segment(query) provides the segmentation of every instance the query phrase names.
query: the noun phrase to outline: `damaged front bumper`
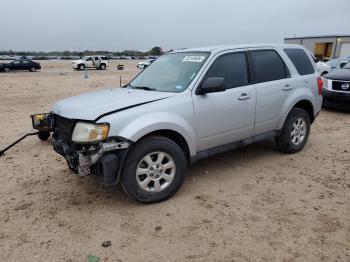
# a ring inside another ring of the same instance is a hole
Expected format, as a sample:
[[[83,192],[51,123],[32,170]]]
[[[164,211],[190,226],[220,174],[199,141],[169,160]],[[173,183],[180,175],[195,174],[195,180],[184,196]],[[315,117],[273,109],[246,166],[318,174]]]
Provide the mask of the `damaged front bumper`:
[[[122,165],[131,142],[125,139],[117,137],[110,137],[104,141],[96,143],[83,144],[75,143],[71,140],[72,134],[74,127],[77,122],[76,120],[69,119],[50,113],[46,114],[32,115],[33,128],[39,130],[44,130],[52,133],[52,143],[55,151],[64,157],[70,169],[79,176],[95,175],[102,184],[109,185],[113,185],[118,183]]]
[[[103,184],[107,185],[116,184],[119,180],[119,176],[121,168],[121,164],[124,160],[125,153],[131,144],[128,142],[111,140],[107,142],[102,142],[98,144],[80,146],[76,144],[74,148],[65,141],[53,138],[53,144],[54,150],[65,158],[70,169],[76,173],[79,176],[95,175]]]

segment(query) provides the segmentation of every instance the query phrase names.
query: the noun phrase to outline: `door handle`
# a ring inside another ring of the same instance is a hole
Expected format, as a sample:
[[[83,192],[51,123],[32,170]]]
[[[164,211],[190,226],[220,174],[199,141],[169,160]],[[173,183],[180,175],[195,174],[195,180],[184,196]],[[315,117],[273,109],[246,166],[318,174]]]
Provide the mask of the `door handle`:
[[[251,96],[251,95],[244,93],[242,93],[238,98],[238,100],[246,100],[250,98]]]
[[[294,88],[290,85],[288,84],[286,84],[283,89],[284,91],[288,91]]]

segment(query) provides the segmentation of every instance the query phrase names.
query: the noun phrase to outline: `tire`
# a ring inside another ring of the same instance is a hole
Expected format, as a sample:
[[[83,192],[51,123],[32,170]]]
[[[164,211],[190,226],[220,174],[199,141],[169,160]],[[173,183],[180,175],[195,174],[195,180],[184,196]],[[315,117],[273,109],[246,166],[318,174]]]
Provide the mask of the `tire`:
[[[4,72],[8,72],[6,73],[10,72],[10,68],[9,67],[5,67],[4,70]]]
[[[300,108],[293,108],[289,113],[285,122],[281,133],[276,139],[276,143],[279,150],[285,153],[293,154],[298,152],[303,149],[303,148],[307,142],[310,132],[310,119],[308,113],[304,109]]]
[[[36,70],[36,68],[34,67],[32,67],[28,70],[31,72],[35,72]]]
[[[79,65],[78,66],[79,71],[80,70],[84,70],[85,69],[85,65],[81,64]]]
[[[38,135],[37,135],[40,140],[44,141],[48,140],[50,136],[50,132],[44,131],[39,131]]]
[[[100,67],[101,70],[105,70],[106,69],[106,65],[105,64],[101,64]]]
[[[185,155],[182,149],[174,142],[167,138],[159,136],[151,136],[135,144],[129,153],[124,165],[121,180],[122,187],[129,197],[143,203],[154,203],[166,200],[176,193],[182,184],[184,180],[187,168]],[[142,171],[137,172],[138,168]],[[160,158],[164,159],[161,162]],[[141,185],[143,181],[143,188]],[[163,153],[163,158],[161,157]]]

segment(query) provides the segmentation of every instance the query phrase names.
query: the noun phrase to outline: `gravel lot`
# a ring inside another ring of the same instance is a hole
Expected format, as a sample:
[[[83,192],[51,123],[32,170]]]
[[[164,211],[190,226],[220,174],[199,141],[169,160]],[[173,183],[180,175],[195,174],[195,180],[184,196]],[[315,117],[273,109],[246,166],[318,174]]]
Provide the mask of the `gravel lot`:
[[[294,155],[282,154],[275,149],[273,141],[266,141],[201,161],[189,169],[188,176],[179,192],[171,199],[160,204],[145,205],[129,200],[119,186],[115,188],[104,188],[96,184],[92,178],[79,178],[70,173],[63,158],[56,154],[48,142],[42,142],[34,137],[28,138],[0,158],[0,261],[87,261],[87,255],[99,256],[102,261],[350,261],[350,114],[324,109],[313,126],[309,141],[303,151]],[[29,114],[49,111],[54,102],[65,97],[112,86],[119,86],[119,75],[125,82],[138,72],[135,61],[121,61],[127,68],[121,73],[115,69],[118,62],[114,61],[107,71],[88,70],[89,78],[84,80],[82,72],[71,70],[70,61],[43,61],[41,71],[33,73],[26,72],[0,73],[0,148],[4,147],[32,127]],[[111,246],[102,248],[102,242],[111,240]]]

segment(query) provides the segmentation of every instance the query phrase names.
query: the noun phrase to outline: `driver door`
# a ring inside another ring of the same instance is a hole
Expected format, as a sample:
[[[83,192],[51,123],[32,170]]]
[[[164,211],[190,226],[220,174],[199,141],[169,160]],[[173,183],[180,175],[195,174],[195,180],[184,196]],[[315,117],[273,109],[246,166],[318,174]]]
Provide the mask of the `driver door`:
[[[209,77],[224,77],[224,87],[227,89],[223,92],[209,93],[202,95],[197,95],[193,92],[193,99],[197,140],[197,152],[205,150],[247,138],[252,136],[254,131],[256,96],[255,86],[250,83],[250,79],[246,54],[244,51],[236,52],[226,53],[217,57],[205,75],[203,80]]]
[[[100,68],[100,62],[101,64],[100,58],[96,56],[95,58],[94,56],[94,66],[96,69]]]
[[[85,67],[91,68],[92,66],[93,68],[93,57],[87,57],[85,61]]]

